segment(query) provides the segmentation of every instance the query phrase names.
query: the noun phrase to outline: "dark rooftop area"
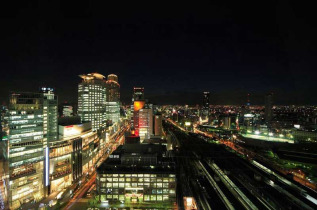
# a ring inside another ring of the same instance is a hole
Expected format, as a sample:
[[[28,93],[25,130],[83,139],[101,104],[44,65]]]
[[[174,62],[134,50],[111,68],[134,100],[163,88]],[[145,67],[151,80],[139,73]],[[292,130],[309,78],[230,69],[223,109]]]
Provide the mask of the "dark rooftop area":
[[[133,166],[121,165],[120,162],[112,161],[106,161],[97,168],[97,173],[123,173],[121,172],[128,173],[168,173],[175,173],[175,164],[172,162],[168,162],[170,163],[165,165],[147,166]]]
[[[126,144],[122,146],[119,147],[122,147],[122,151],[125,153],[131,153],[148,154],[162,153],[166,152],[166,147],[161,145],[149,144]]]

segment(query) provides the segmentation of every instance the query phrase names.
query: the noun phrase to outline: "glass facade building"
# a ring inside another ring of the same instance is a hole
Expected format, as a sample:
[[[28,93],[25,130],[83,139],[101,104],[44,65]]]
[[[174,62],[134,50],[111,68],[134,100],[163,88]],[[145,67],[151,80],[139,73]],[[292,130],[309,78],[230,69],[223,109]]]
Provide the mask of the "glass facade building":
[[[63,105],[62,112],[62,116],[64,117],[68,117],[73,116],[73,106],[69,105]]]
[[[108,119],[111,123],[112,124],[119,122],[120,118],[120,103],[118,102],[106,102],[106,111],[107,121]]]
[[[10,97],[10,102],[9,111],[7,116],[9,128],[8,143],[8,155],[7,159],[9,170],[9,184],[8,199],[10,208],[17,208],[23,204],[33,200],[37,201],[44,197],[44,157],[47,143],[44,138],[43,97],[43,93],[13,93]]]
[[[115,123],[119,122],[120,116],[120,86],[118,82],[118,78],[116,75],[112,74],[108,75],[106,83],[106,96],[107,94],[106,101],[106,117],[111,123]]]
[[[48,88],[44,87],[41,89],[43,93],[43,119],[44,125],[43,123],[44,132],[44,136],[48,141],[52,141],[57,140],[58,136],[58,124],[57,120],[58,114],[58,102],[57,97],[54,93],[52,88]]]
[[[97,130],[105,125],[106,119],[106,106],[105,108],[106,100],[106,89],[104,77],[103,75],[96,73],[90,73],[92,74],[80,75],[83,80],[78,87],[78,114],[81,118],[82,121],[91,121],[93,130]]]
[[[162,173],[157,173],[153,171],[142,172],[132,173],[123,170],[118,172],[112,172],[100,174],[97,179],[98,187],[100,194],[100,201],[103,202],[111,200],[115,200],[124,201],[125,203],[134,202],[143,202],[150,201],[155,202],[166,201],[170,201],[172,202],[176,200],[176,181],[175,174],[160,172]]]
[[[49,183],[49,142],[54,141],[58,138],[57,119],[57,97],[54,93],[52,88],[43,88],[37,93],[12,93],[10,96],[10,103],[8,111],[5,117],[8,125],[8,134],[5,147],[7,147],[6,162],[8,169],[8,185],[7,189],[9,206],[14,209],[19,207],[25,203],[32,201],[38,201],[47,195]]]
[[[166,152],[166,147],[161,145],[145,144],[127,144],[120,147],[110,155],[106,162],[103,163],[97,170],[97,189],[100,201],[102,202],[113,201],[121,201],[127,204],[131,203],[154,202],[176,202],[176,179],[174,162],[169,158],[165,156]]]
[[[146,105],[145,104],[145,108],[139,110],[138,117],[138,127],[139,131],[138,131],[140,138],[141,142],[142,141],[145,139],[149,139],[150,137],[153,133],[153,112],[152,108]]]
[[[133,124],[135,131],[136,135],[140,136],[140,140],[142,141],[145,139],[149,139],[150,137],[153,133],[153,113],[152,104],[148,104],[144,101],[134,101]]]
[[[134,87],[133,91],[132,100],[131,109],[131,113],[133,113],[134,113],[134,103],[135,101],[139,101],[144,100],[144,87]],[[134,122],[134,115],[132,114],[131,119],[131,127],[135,127]]]
[[[8,122],[6,116],[8,112],[8,108],[4,106],[0,106],[0,178],[0,209],[3,208],[9,204],[7,204],[8,198],[8,180],[9,176],[8,171],[8,164],[6,160],[7,160],[8,152],[8,137],[9,131]]]

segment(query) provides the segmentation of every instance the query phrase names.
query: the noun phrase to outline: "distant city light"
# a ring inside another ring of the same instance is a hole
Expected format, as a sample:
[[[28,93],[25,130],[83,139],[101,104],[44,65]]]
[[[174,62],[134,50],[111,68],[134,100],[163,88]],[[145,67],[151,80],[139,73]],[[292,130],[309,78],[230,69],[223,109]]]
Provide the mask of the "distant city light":
[[[245,114],[244,117],[249,118],[253,118],[255,116],[252,114]]]

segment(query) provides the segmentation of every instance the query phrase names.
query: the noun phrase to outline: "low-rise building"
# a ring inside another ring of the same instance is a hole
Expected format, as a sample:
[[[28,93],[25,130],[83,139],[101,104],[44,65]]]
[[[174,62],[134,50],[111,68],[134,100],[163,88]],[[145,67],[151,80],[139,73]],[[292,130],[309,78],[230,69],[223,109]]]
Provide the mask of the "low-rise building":
[[[166,147],[161,145],[147,144],[127,144],[119,147],[115,152],[110,155],[108,160],[101,165],[97,170],[97,189],[100,201],[105,202],[109,201],[111,202],[120,201],[126,204],[132,203],[153,202],[176,202],[176,175],[174,162],[172,162],[170,158],[166,157]]]

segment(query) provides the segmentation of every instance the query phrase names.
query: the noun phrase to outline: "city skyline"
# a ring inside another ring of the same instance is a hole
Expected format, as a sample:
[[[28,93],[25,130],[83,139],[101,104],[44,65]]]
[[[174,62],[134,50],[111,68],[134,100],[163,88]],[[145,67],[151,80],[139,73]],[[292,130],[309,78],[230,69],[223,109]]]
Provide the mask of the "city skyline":
[[[203,100],[201,94],[203,92],[207,91],[211,93],[210,105],[246,105],[250,99],[250,105],[265,105],[265,96],[270,93],[273,93],[275,97],[274,105],[316,105],[317,103],[306,103],[300,99],[300,92],[284,92],[280,90],[253,92],[242,90],[221,90],[215,91],[207,89],[200,91],[188,91],[184,90],[176,91],[167,91],[164,93],[154,93],[149,89],[145,87],[146,89],[147,98],[151,103],[161,105],[186,105],[184,104],[193,105],[201,104]],[[59,104],[66,103],[77,104],[78,95],[77,84],[80,80],[73,79],[76,81],[75,87],[70,86],[66,89],[72,89],[72,91],[67,90],[50,85],[43,84],[39,86],[29,86],[25,88],[8,90],[7,94],[0,95],[1,104],[6,106],[8,103],[8,97],[10,93],[19,92],[23,89],[23,92],[34,92],[34,90],[40,91],[42,87],[51,86],[60,98]],[[123,105],[129,105],[131,102],[131,97],[133,94],[133,88],[137,86],[132,86],[129,90],[125,89],[121,89],[121,101]],[[307,93],[308,96],[311,92],[304,93],[304,98]],[[90,73],[88,71],[82,74]],[[99,71],[94,73],[100,73]]]
[[[314,20],[315,8],[307,3],[283,0],[259,2],[229,1],[204,1],[171,1],[166,4],[162,1],[95,2],[91,1],[70,3],[63,1],[25,1],[1,6],[0,63],[1,74],[0,103],[0,209],[78,210],[83,209],[164,209],[174,210],[247,209],[317,209],[317,103],[315,79],[317,75],[317,25]]]

